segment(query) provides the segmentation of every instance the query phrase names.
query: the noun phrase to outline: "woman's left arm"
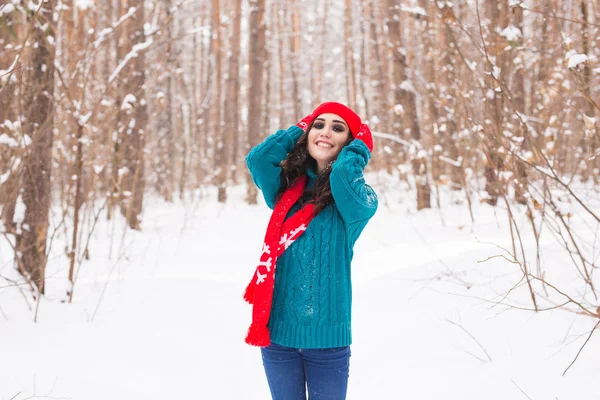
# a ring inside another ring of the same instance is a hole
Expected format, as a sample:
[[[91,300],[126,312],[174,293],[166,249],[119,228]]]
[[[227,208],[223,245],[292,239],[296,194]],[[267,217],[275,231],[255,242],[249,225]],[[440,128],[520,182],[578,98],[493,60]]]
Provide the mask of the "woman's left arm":
[[[345,223],[350,225],[356,222],[370,219],[376,212],[378,205],[378,199],[374,190],[364,181],[363,172],[371,156],[369,149],[363,141],[354,139],[350,144],[343,148],[332,166],[332,171],[330,175],[331,190],[337,207]]]

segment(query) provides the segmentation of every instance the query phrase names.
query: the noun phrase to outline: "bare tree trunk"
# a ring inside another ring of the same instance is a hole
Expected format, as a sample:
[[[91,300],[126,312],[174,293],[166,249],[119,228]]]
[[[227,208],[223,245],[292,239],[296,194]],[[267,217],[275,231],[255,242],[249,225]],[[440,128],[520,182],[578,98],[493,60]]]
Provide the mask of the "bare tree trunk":
[[[6,163],[6,171],[0,171],[0,175],[4,175],[10,171],[10,174],[7,179],[0,187],[0,204],[2,207],[0,216],[0,220],[4,222],[6,231],[13,232],[14,228],[15,228],[14,217],[19,190],[19,172],[20,168],[12,168],[13,162]]]
[[[264,81],[264,88],[262,116],[263,116],[262,127],[263,131],[270,131],[270,117],[271,89],[272,83],[269,77],[271,71],[272,65],[272,57],[267,45],[265,48],[264,75],[263,79]]]
[[[23,131],[28,132],[32,143],[28,146],[23,168],[22,182],[23,190],[22,195],[25,211],[21,234],[17,236],[18,262],[19,270],[35,284],[40,294],[45,293],[46,243],[49,224],[48,219],[51,202],[51,184],[54,113],[54,71],[55,45],[48,37],[56,38],[53,16],[56,1],[50,0],[42,4],[38,15],[28,11],[28,21],[32,27],[30,42],[38,44],[29,48],[24,70],[25,89],[23,101]],[[34,16],[38,21],[33,21]]]
[[[357,91],[353,44],[352,25],[352,11],[351,0],[345,0],[345,9],[344,38],[344,51],[346,62],[345,61],[346,71],[346,75],[348,95],[348,104],[351,109],[356,110],[356,95]]]
[[[373,112],[379,122],[373,124],[373,128],[388,131],[388,108],[384,83],[386,82],[385,71],[384,73],[382,50],[380,46],[380,41],[377,28],[378,24],[375,9],[375,1],[371,0],[370,5],[370,15],[369,19],[370,31],[370,45],[373,57],[372,58],[374,62],[375,76],[371,78],[373,89]]]
[[[173,74],[176,68],[175,50],[173,45],[174,37],[174,16],[172,12],[172,0],[163,0],[166,13],[166,38],[167,42],[166,47],[166,91],[165,95],[166,115],[166,122],[163,128],[165,130],[161,132],[161,138],[159,147],[161,163],[158,182],[159,184],[158,190],[166,201],[173,202],[175,158],[175,127],[174,114],[176,111],[176,107],[174,99],[175,89]]]
[[[486,31],[488,38],[489,44],[486,48],[486,71],[490,74],[485,83],[487,88],[485,114],[489,121],[485,127],[484,150],[487,157],[487,164],[485,168],[486,183],[485,188],[488,195],[487,202],[491,205],[496,205],[498,198],[504,194],[503,186],[498,176],[500,171],[504,169],[504,162],[498,150],[501,145],[501,135],[503,131],[503,100],[500,94],[500,88],[496,80],[501,81],[503,76],[502,65],[502,54],[503,50],[499,45],[501,41],[498,36],[501,21],[500,8],[501,4],[497,2],[485,2],[485,13],[490,21]]]
[[[392,62],[391,66],[392,72],[392,77],[391,84],[394,109],[391,121],[391,133],[401,138],[405,138],[405,134],[402,128],[401,109],[405,108],[405,104],[407,97],[402,85],[406,78],[404,67],[406,62],[404,53],[402,47],[400,32],[399,7],[397,0],[386,0],[386,16],[385,23],[388,33],[387,46],[392,58]],[[393,154],[388,159],[388,170],[391,171],[394,167],[403,161],[396,156],[400,153],[404,156],[404,149],[400,147],[397,143],[390,144],[393,150]]]
[[[249,65],[248,74],[249,78],[248,101],[248,143],[249,147],[254,147],[260,142],[262,101],[263,74],[265,55],[265,31],[264,14],[265,0],[250,0],[250,10],[249,25],[250,29],[249,56]],[[247,175],[248,191],[248,204],[257,204],[257,190],[249,175]]]
[[[200,68],[198,64],[204,64],[199,59],[198,55],[200,46],[198,40],[199,32],[194,32],[193,35],[192,61],[191,84],[191,128],[190,151],[190,158],[189,162],[191,170],[196,172],[194,176],[195,180],[193,187],[195,188],[198,182],[199,158],[199,146],[200,140],[199,136],[200,132],[199,119],[200,112],[199,108],[200,104],[199,88],[202,77],[199,73]],[[198,26],[200,22],[200,18],[196,17],[194,19],[194,25]]]
[[[537,73],[531,87],[532,93],[530,97],[532,98],[531,114],[537,118],[543,118],[544,111],[543,102],[544,104],[543,96],[546,91],[547,81],[549,74],[549,70],[551,54],[551,50],[549,47],[550,40],[549,36],[552,30],[552,20],[541,15],[541,28],[537,40],[536,46],[539,50]],[[543,14],[548,15],[552,14],[552,5],[553,1],[548,1],[544,3]],[[544,143],[538,143],[540,146]]]
[[[224,132],[221,119],[222,99],[222,60],[221,25],[221,17],[219,0],[212,0],[212,20],[211,24],[212,38],[212,47],[213,51],[215,75],[214,79],[215,89],[212,106],[213,106],[213,123],[211,131],[211,136],[216,140],[215,153],[215,166],[217,170],[218,201],[222,203],[226,202],[226,186],[227,174],[229,166],[226,159],[226,154]]]
[[[127,64],[124,70],[124,79],[123,86],[126,96],[132,94],[136,98],[129,103],[131,107],[127,116],[126,133],[122,139],[124,150],[124,165],[128,169],[123,178],[123,186],[121,212],[126,218],[129,225],[132,229],[140,229],[142,207],[145,183],[144,170],[144,136],[148,120],[145,93],[145,54],[144,50],[139,50],[137,56]],[[131,51],[135,45],[142,46],[146,43],[144,28],[145,17],[144,0],[127,0],[127,8],[136,7],[135,17],[126,23],[128,36],[130,40],[127,50]],[[126,97],[123,101],[129,101]]]
[[[11,13],[3,16],[0,25],[0,68],[7,71],[5,76],[0,76],[0,135],[5,135],[9,138],[16,141],[17,129],[13,121],[17,121],[13,104],[17,98],[17,88],[16,81],[19,64],[14,62],[18,54],[15,50],[18,36],[18,23]],[[7,176],[6,181],[0,184],[0,221],[4,221],[5,229],[11,233],[14,229],[14,224],[13,220],[19,188],[19,167],[15,157],[16,151],[3,148],[0,154],[0,176]]]
[[[206,143],[207,129],[207,104],[209,93],[209,86],[206,71],[207,67],[210,63],[209,57],[206,50],[206,42],[203,33],[199,32],[194,35],[194,67],[197,68],[196,85],[194,96],[196,103],[194,141],[192,155],[193,168],[195,172],[196,188],[203,182],[203,177],[206,171],[207,166],[205,162],[207,153]],[[196,18],[197,26],[204,26],[208,25],[207,19],[211,16],[208,11],[208,2],[205,1],[200,3],[200,15]]]
[[[211,178],[210,183],[218,187],[220,185],[218,180],[220,175],[221,167],[223,136],[223,128],[221,116],[222,106],[223,91],[222,72],[222,54],[223,56],[222,44],[220,0],[211,0],[212,9],[211,16],[211,60],[213,63],[213,76],[211,84],[214,89],[213,95],[211,95],[211,102],[210,115],[211,123],[209,124],[208,139],[211,150],[212,159],[210,164],[214,171]],[[215,8],[218,13],[217,19],[215,21]],[[222,197],[222,191],[218,194]],[[221,197],[219,200],[223,201]]]
[[[583,96],[581,103],[581,109],[585,115],[585,129],[584,138],[585,170],[582,175],[583,180],[593,179],[596,184],[598,183],[598,174],[594,173],[594,169],[598,164],[597,157],[593,154],[600,149],[600,141],[597,122],[594,118],[597,113],[594,106],[592,94],[592,68],[586,62],[583,66],[583,73],[581,78],[580,91]],[[588,55],[588,57],[592,57],[590,42],[591,31],[589,23],[589,11],[586,0],[580,0],[581,19],[583,23],[581,27],[581,33],[582,53]]]
[[[314,82],[313,97],[313,107],[319,105],[322,101],[322,82],[324,70],[325,46],[318,46],[318,55],[317,66],[315,76],[313,82]],[[323,10],[321,28],[319,32],[321,36],[320,40],[326,41],[327,36],[327,31],[328,17],[330,5],[330,0],[323,0]]]
[[[393,122],[394,130],[398,129],[401,137],[409,132],[411,138],[421,147],[419,143],[421,136],[417,112],[415,89],[407,74],[407,64],[405,51],[403,47],[402,30],[400,23],[400,4],[395,0],[388,0],[388,18],[387,24],[391,50],[393,57],[393,73],[394,103],[396,107],[403,105],[404,111],[402,121],[400,117],[400,112],[395,112]],[[412,158],[412,162],[417,188],[417,209],[431,208],[430,195],[431,191],[429,186],[425,151],[420,148]]]
[[[286,14],[287,10],[283,2],[280,2],[280,6],[278,14],[277,24],[279,29],[278,36],[278,58],[279,60],[278,64],[279,74],[279,124],[282,128],[286,122],[287,117],[286,112],[287,108],[285,102],[286,97],[285,84],[286,70],[285,66],[286,62],[284,58],[284,45],[285,41],[284,38],[287,33],[284,29],[286,28]]]
[[[109,125],[106,122],[114,107],[106,107],[94,113],[93,123],[99,126],[89,134],[93,144],[89,146],[88,159],[97,161],[99,170],[87,169],[88,172],[84,191],[95,197],[97,193],[104,198],[110,192],[107,174],[108,170],[105,157],[107,145],[107,129]],[[88,85],[87,96],[93,97],[94,95],[90,93],[90,88],[92,93],[98,93],[103,90],[103,95],[109,98],[107,85],[112,57],[110,53],[110,47],[104,44],[92,59],[92,64],[94,72],[88,81]],[[87,33],[90,41],[97,38],[96,32],[100,32],[111,25],[111,17],[109,13],[111,6],[110,2],[106,2],[98,5],[89,11],[88,21],[95,26],[92,34],[88,29]],[[85,56],[90,56],[88,51]],[[90,103],[95,102],[89,99]]]
[[[186,84],[186,80],[182,77],[181,81],[182,91],[185,95],[186,101],[181,103],[180,111],[181,129],[181,137],[180,141],[181,149],[181,164],[179,180],[179,199],[183,201],[185,198],[186,183],[188,174],[189,156],[190,143],[192,135],[192,113],[190,102],[191,104],[192,99]]]
[[[367,56],[366,47],[369,40],[369,33],[366,26],[367,22],[366,23],[367,7],[368,7],[367,0],[361,0],[360,5],[360,21],[361,43],[361,47],[360,70],[359,74],[362,79],[360,79],[360,96],[364,103],[364,115],[368,117],[370,116],[369,101],[369,97],[367,91],[367,87],[365,83],[368,77],[366,60]]]
[[[272,104],[272,91],[275,85],[275,79],[270,79],[274,74],[275,66],[273,61],[274,57],[273,50],[276,42],[272,31],[266,30],[264,55],[263,78],[263,104],[261,114],[262,119],[261,123],[263,136],[266,133],[271,131],[272,119],[271,102]],[[264,15],[265,24],[267,24],[274,20],[276,21],[277,16],[273,13]],[[273,7],[272,11],[277,11],[277,8]]]
[[[114,122],[114,127],[110,133],[111,153],[111,187],[107,215],[109,221],[112,217],[112,212],[118,203],[121,191],[121,183],[122,175],[120,174],[123,157],[122,141],[124,128],[124,117],[122,107],[123,92],[125,89],[119,85],[115,89],[115,105],[117,112]],[[121,29],[115,36],[113,44],[116,64],[120,63],[125,55],[126,50],[125,46],[127,38],[125,33],[125,29]],[[121,0],[116,0],[115,15],[120,18],[122,14],[123,5]]]
[[[513,105],[519,113],[526,115],[525,83],[526,68],[523,62],[513,64],[511,92]],[[524,56],[521,49],[524,44],[524,30],[523,9],[520,7],[515,7],[512,12],[515,27],[519,30],[520,34],[516,39],[516,43],[512,46],[507,55],[508,59],[517,60],[515,59],[523,60]],[[518,203],[523,204],[527,204],[527,199],[525,195],[527,191],[528,179],[526,167],[519,159],[514,160],[515,166],[514,171],[516,178],[515,187],[515,198]],[[520,128],[514,133],[522,139],[522,150],[529,150],[531,147],[527,135],[522,131],[528,128],[522,125],[518,117],[513,113],[513,118],[514,124]]]
[[[225,108],[225,123],[229,124],[228,131],[228,136],[229,144],[227,150],[230,154],[229,159],[232,181],[237,182],[236,174],[237,175],[236,161],[241,157],[238,138],[241,131],[240,118],[239,112],[240,104],[239,93],[240,95],[240,75],[239,71],[241,47],[241,24],[242,4],[241,0],[234,0],[233,17],[233,27],[230,40],[231,50],[231,54],[228,79],[228,88],[229,92],[227,104]]]
[[[67,294],[69,297],[69,304],[72,300],[74,287],[74,279],[75,263],[76,259],[78,242],[77,242],[79,227],[79,212],[83,201],[83,197],[81,187],[83,179],[83,145],[82,141],[84,126],[78,123],[76,138],[77,136],[76,167],[75,165],[76,175],[75,193],[73,215],[73,231],[71,249],[69,253],[70,263],[68,278],[70,286]]]
[[[193,168],[192,157],[196,148],[195,144],[196,134],[195,129],[197,117],[197,106],[195,96],[197,67],[195,61],[196,54],[195,49],[187,50],[185,42],[178,42],[177,50],[177,64],[181,73],[176,74],[177,78],[176,93],[179,100],[178,112],[180,124],[180,128],[176,131],[177,137],[175,151],[177,155],[174,161],[175,166],[179,165],[179,170],[176,172],[179,174],[178,185],[179,198],[182,202],[185,201],[186,193],[189,187],[193,187],[190,182],[190,175],[189,171]],[[179,3],[177,5],[184,8],[177,13],[177,32],[174,37],[178,38],[184,32],[189,16],[189,14],[185,4]],[[196,35],[194,31],[193,36],[193,41],[195,41]]]
[[[435,38],[441,36],[438,32],[443,26],[443,24],[437,24],[436,13],[437,5],[427,0],[419,0],[419,4],[428,15],[423,22],[423,26],[420,32],[423,41],[422,62],[424,75],[426,84],[425,89],[426,98],[424,100],[423,112],[421,116],[421,121],[425,137],[428,138],[428,145],[432,150],[431,175],[434,183],[439,182],[441,174],[443,173],[439,158],[442,148],[439,142],[439,135],[438,131],[433,129],[435,123],[436,128],[439,120],[439,91],[440,93],[439,74],[435,73],[439,65],[438,61],[436,44],[439,41]]]
[[[210,106],[212,103],[212,99],[214,92],[214,59],[212,55],[214,52],[212,39],[210,39],[207,46],[203,45],[204,55],[203,59],[207,61],[202,63],[203,81],[203,104],[201,112],[202,125],[201,146],[201,167],[203,178],[201,182],[207,181],[206,177],[212,173],[210,170],[212,155],[210,126],[211,128],[211,114]],[[203,26],[207,26],[211,23],[212,15],[207,9],[210,2],[205,2],[206,6],[203,13],[204,19]],[[211,28],[210,36],[212,37],[213,33]]]
[[[299,88],[300,74],[299,70],[301,65],[299,61],[300,47],[301,41],[300,14],[298,0],[292,0],[290,17],[292,30],[290,38],[290,63],[292,87],[292,109],[294,110],[293,121],[299,121],[302,117],[302,103]]]
[[[63,3],[64,7],[60,7],[57,11],[58,19],[56,28],[59,35],[65,38],[65,42],[70,42],[73,46],[66,46],[59,42],[56,49],[55,58],[70,73],[69,75],[74,77],[76,73],[78,53],[81,44],[80,40],[74,41],[78,36],[76,31],[77,25],[77,20],[76,16],[77,10],[73,0],[68,0]],[[69,173],[63,174],[59,169],[56,173],[54,179],[59,182],[59,201],[64,214],[69,207],[71,200],[72,186],[73,182],[67,177],[73,173],[71,159],[68,152],[60,152],[57,158],[57,162],[65,167]],[[54,111],[54,116],[58,129],[73,131],[72,121],[62,107],[57,107]],[[68,135],[63,139],[66,148],[71,149],[75,144],[72,135]],[[78,99],[77,92],[79,88],[73,87],[73,96]],[[59,88],[62,84],[59,80],[57,84]]]
[[[442,155],[453,161],[452,164],[445,163],[444,165],[450,169],[450,184],[453,190],[459,190],[463,187],[462,164],[456,139],[458,130],[457,125],[457,112],[458,102],[455,96],[455,81],[460,78],[457,77],[456,47],[452,31],[450,24],[454,17],[453,9],[447,2],[445,7],[441,9],[441,17],[439,35],[442,52],[442,58],[439,91],[439,111],[437,123]]]

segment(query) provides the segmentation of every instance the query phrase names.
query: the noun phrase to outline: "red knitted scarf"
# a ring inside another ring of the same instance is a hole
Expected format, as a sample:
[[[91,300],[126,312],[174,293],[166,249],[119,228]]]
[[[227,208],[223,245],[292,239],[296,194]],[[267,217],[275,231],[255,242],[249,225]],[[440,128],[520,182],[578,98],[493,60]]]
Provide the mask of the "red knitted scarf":
[[[252,320],[245,341],[251,345],[263,347],[270,345],[270,333],[267,326],[270,314],[274,286],[275,268],[278,258],[305,230],[312,218],[315,205],[310,203],[306,205],[285,221],[286,215],[290,209],[302,195],[308,178],[304,175],[299,178],[295,184],[287,189],[275,206],[268,225],[264,241],[261,258],[254,275],[246,289],[244,299],[253,305]]]

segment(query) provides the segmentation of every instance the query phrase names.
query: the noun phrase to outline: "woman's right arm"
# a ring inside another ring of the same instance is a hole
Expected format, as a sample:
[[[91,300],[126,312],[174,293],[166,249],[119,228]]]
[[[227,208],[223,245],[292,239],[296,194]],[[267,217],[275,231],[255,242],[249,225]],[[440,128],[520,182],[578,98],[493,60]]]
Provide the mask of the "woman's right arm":
[[[274,134],[266,138],[263,142],[252,149],[246,158],[246,162],[254,183],[263,193],[265,201],[269,208],[273,209],[276,195],[280,185],[280,177],[281,169],[280,164],[292,150],[296,142],[304,132],[300,127],[294,125],[286,130],[279,130]]]

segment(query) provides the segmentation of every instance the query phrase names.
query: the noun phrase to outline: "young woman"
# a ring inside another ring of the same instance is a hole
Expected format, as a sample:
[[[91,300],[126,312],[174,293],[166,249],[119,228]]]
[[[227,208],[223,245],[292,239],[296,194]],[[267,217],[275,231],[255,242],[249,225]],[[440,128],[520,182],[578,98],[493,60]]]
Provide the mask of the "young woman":
[[[348,379],[351,337],[351,264],[354,244],[369,220],[375,214],[378,204],[376,193],[364,182],[363,171],[370,158],[373,144],[370,130],[355,112],[340,103],[328,102],[322,104],[295,126],[279,131],[251,150],[246,160],[254,182],[263,193],[266,203],[273,211],[268,226],[259,264],[243,298],[253,305],[252,320],[246,339],[247,344],[260,346],[265,370],[273,399],[293,400],[306,399],[307,387],[310,400],[345,399]]]

